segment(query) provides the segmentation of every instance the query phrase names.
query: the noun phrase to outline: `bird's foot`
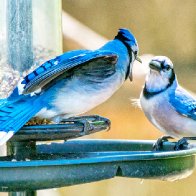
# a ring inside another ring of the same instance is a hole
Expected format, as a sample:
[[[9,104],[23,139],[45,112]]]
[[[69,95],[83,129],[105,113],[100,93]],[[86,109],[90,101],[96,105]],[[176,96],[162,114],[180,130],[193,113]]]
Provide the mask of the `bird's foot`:
[[[185,138],[180,138],[182,139],[178,140],[174,148],[175,151],[182,150],[183,150],[187,149],[189,144],[187,139],[189,138],[183,137]]]
[[[99,121],[103,119],[104,118],[98,115],[87,115],[83,116],[80,116],[67,118],[70,119],[75,119],[80,120],[84,120],[84,119],[92,122],[93,121]]]
[[[97,122],[95,123],[103,122],[107,124],[108,126],[107,132],[108,131],[109,131],[111,127],[111,121],[108,119],[104,117],[97,115],[85,115],[87,116],[82,116],[74,117],[75,119],[84,120],[84,119],[88,121],[89,122]]]
[[[80,117],[72,117],[67,119],[63,119],[62,122],[65,123],[71,123],[69,122],[74,123],[79,123],[83,125],[83,131],[84,135],[88,135],[90,132],[90,131],[94,130],[94,126],[89,122],[88,118],[84,117],[86,116],[82,117],[82,116]]]
[[[108,127],[106,131],[109,131],[111,127],[111,121],[107,118],[97,115],[85,115],[87,116],[75,117],[81,119],[85,119],[89,121],[90,122],[98,123],[98,125],[101,121],[103,124],[103,121],[105,125],[106,123]]]
[[[162,149],[163,145],[163,143],[168,141],[168,139],[173,139],[173,137],[169,136],[163,136],[157,140],[153,145],[153,151],[160,151]]]

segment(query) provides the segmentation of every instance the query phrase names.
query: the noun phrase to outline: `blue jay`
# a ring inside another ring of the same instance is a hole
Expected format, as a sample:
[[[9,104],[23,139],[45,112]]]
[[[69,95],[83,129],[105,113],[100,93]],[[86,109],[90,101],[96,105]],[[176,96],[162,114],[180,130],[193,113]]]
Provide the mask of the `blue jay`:
[[[196,98],[194,97],[179,85],[174,70],[173,65],[170,59],[164,56],[156,56],[149,62],[150,71],[146,78],[145,85],[142,92],[140,96],[140,103],[143,110],[146,116],[153,125],[163,132],[168,135],[176,138],[180,138],[184,137],[187,138],[196,136]]]
[[[119,29],[118,33],[113,40],[108,42],[102,47],[94,51],[88,50],[81,50],[69,51],[46,62],[40,66],[22,80],[7,99],[0,100],[0,144],[5,143],[10,138],[27,122],[34,116],[41,118],[46,118],[58,123],[63,119],[69,118],[86,112],[107,100],[116,91],[117,91],[127,78],[132,76],[132,66],[134,61],[136,60],[140,61],[138,57],[138,45],[134,35],[126,29]]]

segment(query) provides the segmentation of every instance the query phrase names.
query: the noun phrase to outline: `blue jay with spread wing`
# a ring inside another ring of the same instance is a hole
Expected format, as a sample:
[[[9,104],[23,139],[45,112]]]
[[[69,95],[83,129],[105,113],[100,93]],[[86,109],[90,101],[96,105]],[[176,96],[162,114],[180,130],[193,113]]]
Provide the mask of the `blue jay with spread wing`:
[[[53,59],[46,62],[40,66],[22,80],[7,99],[0,100],[0,144],[5,143],[10,138],[27,122],[34,116],[51,120],[57,123],[64,119],[78,115],[88,111],[107,100],[116,91],[117,91],[127,78],[132,76],[132,65],[135,60],[139,60],[138,55],[138,45],[134,35],[126,29],[119,29],[118,33],[113,40],[108,42],[102,47],[94,51],[88,50],[77,50],[67,52]]]
[[[179,85],[174,71],[173,64],[170,59],[164,56],[156,56],[149,62],[150,71],[146,78],[145,85],[142,92],[140,96],[140,103],[143,110],[147,118],[160,130],[166,134],[173,137],[180,138],[187,138],[196,137],[196,98]],[[182,144],[184,140],[181,140]]]

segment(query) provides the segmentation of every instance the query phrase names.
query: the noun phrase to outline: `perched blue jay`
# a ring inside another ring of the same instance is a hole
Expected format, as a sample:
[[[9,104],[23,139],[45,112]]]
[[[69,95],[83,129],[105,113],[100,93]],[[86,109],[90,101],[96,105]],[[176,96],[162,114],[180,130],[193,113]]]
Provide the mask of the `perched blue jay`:
[[[143,110],[146,116],[150,121],[156,127],[163,132],[168,135],[177,138],[188,137],[196,137],[196,98],[194,97],[179,85],[174,70],[173,65],[170,59],[164,56],[155,56],[149,64],[150,71],[146,78],[145,85],[142,92],[140,96],[140,103]]]
[[[0,100],[0,144],[4,143],[27,122],[34,116],[51,120],[57,123],[64,119],[78,115],[88,111],[107,100],[121,86],[128,77],[132,78],[132,65],[135,60],[139,60],[138,55],[138,45],[134,35],[126,29],[119,29],[117,36],[102,47],[94,51],[88,50],[77,50],[67,52],[53,59],[46,62],[36,69],[22,80],[7,99]]]

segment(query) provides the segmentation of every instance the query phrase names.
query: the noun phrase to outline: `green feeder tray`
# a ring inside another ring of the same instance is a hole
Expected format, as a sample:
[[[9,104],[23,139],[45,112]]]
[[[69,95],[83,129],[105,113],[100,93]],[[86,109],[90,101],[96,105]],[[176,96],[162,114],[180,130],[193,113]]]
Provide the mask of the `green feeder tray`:
[[[22,140],[19,135],[33,134],[37,131],[33,129],[28,132],[27,127],[18,133],[8,145],[8,155],[0,158],[0,190],[6,192],[12,191],[12,193],[20,191],[33,194],[35,190],[61,187],[98,181],[112,178],[116,176],[124,177],[148,179],[175,180],[189,176],[192,172],[195,166],[195,157],[196,149],[190,147],[189,149],[174,151],[175,143],[169,142],[164,142],[161,151],[152,151],[154,141],[140,141],[118,140],[73,140],[46,144],[35,144],[35,140],[27,141],[25,135]],[[100,117],[96,122],[97,118],[88,122],[94,125],[94,130],[100,130],[100,126],[105,129],[109,127],[109,120]],[[45,139],[43,135],[37,139],[38,141],[48,139],[49,135],[57,132],[58,126],[54,129],[50,128]],[[63,135],[63,141],[67,137]],[[39,132],[43,132],[41,127]],[[66,128],[64,126],[64,133]]]

